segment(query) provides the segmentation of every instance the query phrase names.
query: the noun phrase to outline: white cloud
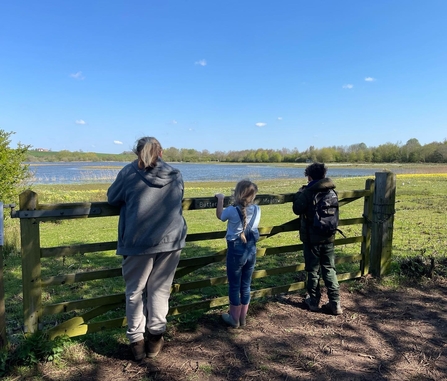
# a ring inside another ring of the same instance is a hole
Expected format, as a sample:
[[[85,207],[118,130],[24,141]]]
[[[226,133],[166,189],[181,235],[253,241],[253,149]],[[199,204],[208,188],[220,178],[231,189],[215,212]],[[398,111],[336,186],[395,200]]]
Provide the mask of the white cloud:
[[[281,117],[276,118],[281,121],[283,118]]]
[[[255,124],[257,127],[263,127],[267,125],[268,124],[261,122],[259,122]]]
[[[177,124],[178,122],[176,120],[172,120],[172,124]]]
[[[201,60],[195,62],[195,65],[206,66],[207,64],[206,60],[205,59],[201,59]]]
[[[118,145],[122,145],[124,143],[118,140],[114,140],[113,143]]]
[[[86,123],[84,120],[80,119],[78,120],[76,120],[75,123],[79,125],[85,125]]]
[[[351,89],[355,86],[351,84],[346,84],[342,86],[344,87],[342,88],[347,89]]]
[[[85,78],[82,74],[82,72],[80,71],[77,72],[73,74],[70,74],[70,78],[71,77],[77,80],[84,80]]]
[[[365,77],[365,81],[370,82],[376,81],[376,79],[372,77]]]

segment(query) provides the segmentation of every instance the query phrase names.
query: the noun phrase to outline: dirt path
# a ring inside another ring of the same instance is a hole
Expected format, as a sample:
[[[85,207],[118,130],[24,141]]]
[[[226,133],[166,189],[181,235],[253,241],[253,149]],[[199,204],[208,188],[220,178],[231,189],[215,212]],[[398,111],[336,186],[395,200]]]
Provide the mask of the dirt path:
[[[67,364],[62,370],[48,364],[40,369],[45,380],[113,380],[117,381],[132,380],[294,380],[447,380],[447,282],[443,281],[396,290],[379,287],[372,281],[364,280],[359,290],[350,292],[347,284],[342,284],[343,315],[335,317],[321,313],[312,313],[305,309],[301,295],[289,294],[274,299],[265,304],[256,304],[250,311],[248,326],[244,329],[235,329],[224,327],[218,310],[203,316],[194,331],[184,331],[171,326],[162,353],[155,359],[139,365],[132,362],[127,346],[121,346],[114,359],[94,352],[94,362],[87,364]]]

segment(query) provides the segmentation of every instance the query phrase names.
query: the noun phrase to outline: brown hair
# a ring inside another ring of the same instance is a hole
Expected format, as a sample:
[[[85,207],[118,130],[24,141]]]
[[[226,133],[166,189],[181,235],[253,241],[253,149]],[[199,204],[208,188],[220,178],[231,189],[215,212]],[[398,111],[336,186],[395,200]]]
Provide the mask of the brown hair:
[[[241,210],[243,218],[243,230],[241,234],[241,238],[244,243],[248,242],[247,241],[244,231],[246,230],[247,222],[246,207],[251,204],[254,200],[258,191],[258,188],[256,184],[248,180],[240,180],[236,185],[234,192],[234,206],[239,206]]]
[[[135,145],[133,151],[138,157],[138,164],[140,168],[148,169],[155,167],[156,163],[158,159],[161,155],[162,149],[161,145],[157,139],[153,137],[143,137],[138,140]]]

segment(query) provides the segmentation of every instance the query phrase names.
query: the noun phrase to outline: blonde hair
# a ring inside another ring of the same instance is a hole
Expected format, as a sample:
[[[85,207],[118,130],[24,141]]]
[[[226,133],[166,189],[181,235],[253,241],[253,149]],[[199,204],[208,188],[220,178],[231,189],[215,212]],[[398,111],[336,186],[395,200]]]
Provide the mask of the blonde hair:
[[[138,164],[140,168],[148,169],[155,167],[156,163],[158,159],[161,155],[162,149],[160,142],[156,138],[152,137],[143,137],[138,140],[135,145],[133,151],[138,157]]]
[[[247,226],[247,222],[246,207],[251,204],[252,204],[255,198],[258,191],[257,185],[249,180],[240,180],[236,185],[234,192],[234,206],[239,206],[241,210],[243,218],[243,230],[240,237],[245,244],[247,241],[245,234],[245,230]]]

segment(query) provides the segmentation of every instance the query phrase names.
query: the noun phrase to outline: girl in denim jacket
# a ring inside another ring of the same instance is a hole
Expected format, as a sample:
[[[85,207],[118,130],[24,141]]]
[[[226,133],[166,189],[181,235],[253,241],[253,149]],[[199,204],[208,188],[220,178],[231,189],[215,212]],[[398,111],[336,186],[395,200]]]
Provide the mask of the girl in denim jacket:
[[[221,194],[216,194],[217,202],[216,214],[217,218],[224,222],[227,221],[227,230],[226,234],[227,248],[227,256],[226,263],[229,286],[229,297],[230,305],[229,312],[222,315],[223,320],[229,325],[235,328],[241,326],[245,326],[250,299],[250,289],[252,276],[256,260],[256,243],[259,238],[259,233],[257,228],[259,224],[261,213],[259,206],[253,203],[258,191],[257,185],[248,180],[242,180],[237,183],[234,193],[234,204],[224,209],[223,207],[225,195]]]

